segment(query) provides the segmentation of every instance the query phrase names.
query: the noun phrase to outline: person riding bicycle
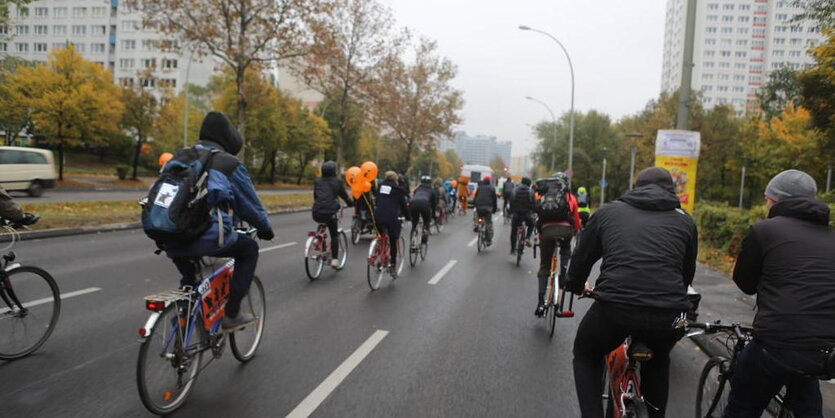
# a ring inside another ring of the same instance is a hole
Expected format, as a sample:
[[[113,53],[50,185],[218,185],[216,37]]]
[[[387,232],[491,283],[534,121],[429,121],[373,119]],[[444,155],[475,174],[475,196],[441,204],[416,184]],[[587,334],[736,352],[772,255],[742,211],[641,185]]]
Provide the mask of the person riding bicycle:
[[[504,182],[502,191],[503,207],[503,213],[507,214],[509,210],[510,202],[514,188],[514,184],[511,178],[509,178]]]
[[[787,403],[795,417],[822,417],[822,401],[818,377],[835,377],[835,251],[835,231],[829,226],[830,208],[816,198],[817,186],[813,177],[799,170],[787,170],[776,175],[768,184],[765,190],[769,218],[758,222],[751,228],[742,243],[742,251],[737,259],[732,278],[743,293],[757,296],[757,310],[753,324],[754,339],[740,352],[731,382],[731,389],[724,417],[759,417],[774,396],[785,386]]]
[[[371,213],[373,212],[374,204],[374,196],[377,186],[377,181],[376,179],[371,182],[372,187],[368,192],[364,192],[355,202],[355,217],[359,219],[360,225],[360,230],[362,231],[366,230],[366,226],[371,224]]]
[[[634,189],[597,210],[586,226],[571,257],[565,289],[576,294],[587,292],[586,281],[595,263],[602,257],[602,263],[594,291],[595,299],[578,328],[573,347],[573,367],[580,410],[583,417],[603,417],[603,406],[601,400],[604,357],[620,345],[630,336],[648,346],[654,353],[652,359],[641,365],[641,392],[650,406],[650,417],[663,417],[668,399],[670,352],[682,335],[682,330],[672,328],[673,321],[692,307],[686,292],[695,275],[698,238],[695,222],[680,206],[671,174],[663,168],[651,167],[640,172]]]
[[[448,198],[447,195],[446,190],[443,186],[443,182],[440,178],[436,178],[433,183],[433,187],[438,198],[436,209],[436,222],[439,215],[440,217],[441,211],[446,211]]]
[[[233,218],[229,212],[256,228],[259,239],[270,240],[275,237],[267,212],[259,199],[247,170],[235,155],[243,148],[243,138],[225,114],[213,111],[207,114],[202,123],[199,135],[199,143],[194,147],[200,150],[218,150],[209,166],[209,204],[222,216],[223,230],[215,221],[201,236],[191,243],[180,245],[168,245],[164,249],[182,275],[181,286],[194,286],[198,270],[192,259],[204,256],[235,258],[235,267],[232,279],[230,297],[225,307],[226,314],[222,322],[223,329],[236,328],[253,320],[249,314],[240,312],[241,301],[248,293],[258,261],[258,243],[246,235],[236,233],[233,227]],[[222,236],[224,242],[218,242]]]
[[[521,184],[516,186],[511,196],[510,211],[512,217],[510,238],[511,244],[510,254],[515,256],[517,249],[517,230],[523,222],[527,227],[526,240],[530,243],[530,238],[533,231],[534,223],[532,213],[535,207],[535,198],[534,193],[530,186],[532,183],[530,178],[524,177],[521,182]]]
[[[460,176],[458,180],[457,190],[459,209],[462,214],[466,214],[468,207],[468,202],[470,193],[469,188],[469,184],[470,178],[466,176]]]
[[[337,164],[333,161],[327,161],[322,166],[322,176],[315,181],[314,186],[314,203],[312,209],[312,217],[315,222],[326,225],[328,229],[330,240],[332,257],[331,262],[331,267],[335,269],[339,269],[340,263],[338,255],[339,247],[338,232],[339,222],[337,215],[340,209],[339,198],[343,200],[349,208],[355,203],[352,198],[346,192],[345,187],[341,179],[337,177]]]
[[[488,246],[492,245],[493,231],[493,227],[492,214],[496,213],[498,209],[497,200],[497,194],[495,189],[491,182],[492,179],[489,175],[484,177],[478,186],[475,192],[473,203],[476,212],[476,216],[484,220],[486,231],[486,240],[485,244]]]
[[[410,214],[413,232],[422,218],[423,224],[423,235],[422,242],[425,243],[428,241],[430,221],[436,217],[435,213],[438,199],[436,190],[431,185],[431,178],[428,176],[422,176],[420,179],[420,184],[415,191],[410,203]]]
[[[5,219],[19,225],[30,225],[35,223],[39,219],[36,215],[29,213],[25,213],[6,190],[0,186],[0,218]]]
[[[450,186],[448,192],[449,200],[448,205],[450,205],[453,212],[457,209],[457,203],[458,199],[457,190],[458,183],[455,179],[448,182]],[[446,187],[446,182],[445,185]]]
[[[379,232],[388,234],[390,245],[390,254],[391,268],[390,273],[395,277],[397,273],[397,242],[400,237],[401,231],[401,223],[399,218],[402,213],[407,221],[411,220],[407,204],[407,198],[402,186],[398,184],[398,176],[396,172],[392,171],[387,171],[384,176],[384,180],[377,191],[377,196],[374,217],[376,221],[376,226]]]
[[[558,246],[560,255],[559,278],[559,287],[565,282],[565,276],[571,253],[571,241],[574,234],[580,230],[581,222],[577,202],[570,191],[569,178],[563,172],[558,172],[537,191],[542,196],[538,200],[535,210],[537,214],[537,229],[540,235],[540,246],[541,250],[540,265],[538,273],[538,294],[535,315],[540,318],[545,312],[545,295],[547,284],[551,269],[551,259]]]
[[[578,188],[577,193],[576,199],[579,207],[579,214],[581,221],[581,227],[586,225],[588,221],[591,214],[590,205],[590,200],[589,196],[585,187],[582,186]]]

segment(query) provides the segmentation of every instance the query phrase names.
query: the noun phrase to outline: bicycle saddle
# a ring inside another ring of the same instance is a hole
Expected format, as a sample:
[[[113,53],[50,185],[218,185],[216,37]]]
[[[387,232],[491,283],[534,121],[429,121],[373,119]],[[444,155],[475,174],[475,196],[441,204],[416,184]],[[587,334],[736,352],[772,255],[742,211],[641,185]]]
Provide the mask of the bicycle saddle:
[[[642,342],[637,340],[633,339],[629,347],[628,351],[628,355],[633,358],[641,362],[650,361],[653,357],[653,351]]]

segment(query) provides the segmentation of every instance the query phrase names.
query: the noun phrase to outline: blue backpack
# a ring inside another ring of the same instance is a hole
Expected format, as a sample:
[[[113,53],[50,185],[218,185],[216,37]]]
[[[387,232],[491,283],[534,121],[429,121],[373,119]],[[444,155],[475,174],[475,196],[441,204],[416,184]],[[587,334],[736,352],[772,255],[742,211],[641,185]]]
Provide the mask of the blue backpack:
[[[212,219],[207,201],[209,174],[209,169],[214,156],[219,150],[192,147],[178,151],[164,167],[159,177],[150,189],[147,197],[143,199],[142,222],[143,229],[147,236],[156,242],[157,246],[162,249],[169,245],[184,245],[192,242],[201,236],[211,225]]]

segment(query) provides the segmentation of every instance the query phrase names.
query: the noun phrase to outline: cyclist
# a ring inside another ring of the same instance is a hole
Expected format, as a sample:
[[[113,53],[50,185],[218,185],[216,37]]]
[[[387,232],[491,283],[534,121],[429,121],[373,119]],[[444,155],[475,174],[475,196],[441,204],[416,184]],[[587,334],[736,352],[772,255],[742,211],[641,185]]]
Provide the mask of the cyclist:
[[[25,213],[2,186],[0,186],[0,218],[5,219],[17,224],[24,225],[30,225],[35,223],[39,219],[36,215],[29,213]]]
[[[466,214],[468,207],[469,193],[469,177],[464,176],[460,176],[458,181],[457,192],[460,207],[459,209],[462,214]]]
[[[338,257],[339,246],[338,233],[339,222],[337,216],[340,209],[339,197],[350,207],[353,206],[353,200],[346,192],[345,188],[341,179],[337,177],[337,164],[333,161],[327,161],[322,166],[322,176],[314,182],[314,203],[312,209],[312,217],[315,222],[327,225],[329,232],[332,256],[331,263],[332,268],[337,269],[341,266]]]
[[[601,399],[604,357],[621,344],[628,335],[640,340],[654,352],[653,358],[641,366],[641,391],[647,402],[655,408],[650,408],[650,417],[663,417],[668,398],[670,351],[683,334],[670,326],[680,314],[692,308],[686,293],[695,273],[698,240],[696,226],[692,218],[681,209],[671,174],[663,168],[651,167],[640,172],[634,189],[597,210],[588,223],[571,258],[565,289],[577,294],[584,293],[587,279],[596,261],[602,257],[603,261],[594,291],[596,299],[578,327],[573,349],[573,368],[580,409],[583,417],[604,417]]]
[[[438,198],[436,210],[436,222],[439,215],[440,215],[441,211],[446,211],[447,205],[447,199],[448,201],[446,190],[443,186],[441,178],[435,178],[433,185],[436,195]]]
[[[410,213],[413,232],[422,218],[423,224],[423,233],[422,243],[428,242],[430,220],[435,218],[435,210],[438,202],[437,191],[431,185],[431,178],[428,176],[422,176],[420,179],[420,184],[415,191],[410,203]]]
[[[503,213],[507,214],[509,209],[511,196],[514,189],[514,185],[512,179],[508,178],[503,185],[502,193],[503,205]]]
[[[395,277],[397,273],[397,242],[400,237],[401,229],[401,223],[399,219],[402,212],[408,222],[411,219],[407,205],[407,199],[406,194],[402,186],[398,182],[398,174],[393,171],[387,171],[384,176],[384,180],[377,191],[377,196],[374,214],[377,229],[382,233],[387,233],[389,238],[390,245],[391,263],[390,273]]]
[[[532,214],[535,207],[535,198],[534,193],[531,189],[531,179],[525,176],[514,190],[511,197],[510,210],[512,216],[511,231],[510,235],[511,247],[510,255],[515,255],[517,250],[516,231],[523,222],[527,227],[526,240],[530,240],[534,225]]]
[[[558,172],[537,191],[542,197],[538,199],[536,207],[537,219],[537,229],[540,235],[540,243],[541,253],[538,277],[539,282],[537,304],[535,315],[541,317],[544,313],[544,299],[547,283],[551,268],[551,259],[558,246],[560,253],[560,267],[559,273],[560,287],[564,283],[566,271],[571,253],[571,238],[580,229],[581,223],[577,202],[570,190],[568,177],[563,172]]]
[[[360,224],[360,230],[364,231],[371,220],[371,213],[374,207],[374,193],[376,189],[377,180],[376,179],[371,182],[372,186],[370,191],[363,193],[355,202],[355,215],[358,219]]]
[[[209,170],[209,203],[223,218],[223,230],[216,222],[194,242],[187,244],[166,246],[165,250],[182,275],[181,286],[194,286],[197,273],[193,258],[202,256],[231,257],[235,260],[230,296],[225,308],[226,314],[222,322],[223,329],[233,329],[254,320],[249,314],[239,312],[241,301],[247,295],[258,260],[258,244],[248,236],[235,233],[231,211],[239,218],[254,226],[260,239],[270,240],[275,237],[266,211],[258,197],[247,170],[235,155],[243,148],[243,138],[224,113],[213,111],[207,114],[201,125],[197,149],[214,149],[221,151],[213,157]]]
[[[492,245],[493,229],[492,214],[496,213],[498,208],[497,201],[497,194],[493,185],[491,184],[492,178],[488,175],[480,182],[475,192],[473,203],[477,217],[481,218],[485,221],[486,235],[486,246]]]
[[[449,200],[448,204],[453,212],[456,210],[458,197],[457,196],[457,180],[447,180],[449,181],[444,183],[444,186],[447,187],[447,183],[449,183],[449,187],[447,188]]]
[[[576,198],[579,208],[579,215],[582,222],[580,226],[584,226],[588,221],[591,214],[590,206],[590,202],[589,196],[585,187],[582,186],[578,188],[577,198]]]
[[[787,170],[775,176],[768,184],[765,190],[769,218],[756,223],[745,238],[733,274],[733,280],[744,293],[757,296],[757,310],[754,321],[754,338],[739,355],[731,383],[731,390],[724,417],[759,417],[773,396],[785,385],[787,403],[795,417],[822,417],[822,401],[818,379],[805,376],[834,376],[835,369],[835,284],[835,233],[829,225],[829,207],[815,198],[817,187],[814,179],[803,171]]]

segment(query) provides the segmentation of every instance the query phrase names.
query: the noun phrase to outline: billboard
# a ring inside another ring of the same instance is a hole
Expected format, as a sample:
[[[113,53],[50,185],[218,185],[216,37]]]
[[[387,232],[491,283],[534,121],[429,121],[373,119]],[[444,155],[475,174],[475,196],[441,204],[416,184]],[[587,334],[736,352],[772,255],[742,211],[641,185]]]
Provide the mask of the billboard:
[[[672,174],[676,189],[676,193],[681,201],[681,207],[690,214],[694,214],[696,193],[697,166],[700,147],[700,133],[695,131],[673,130],[659,130],[657,134],[655,166],[665,168]]]

